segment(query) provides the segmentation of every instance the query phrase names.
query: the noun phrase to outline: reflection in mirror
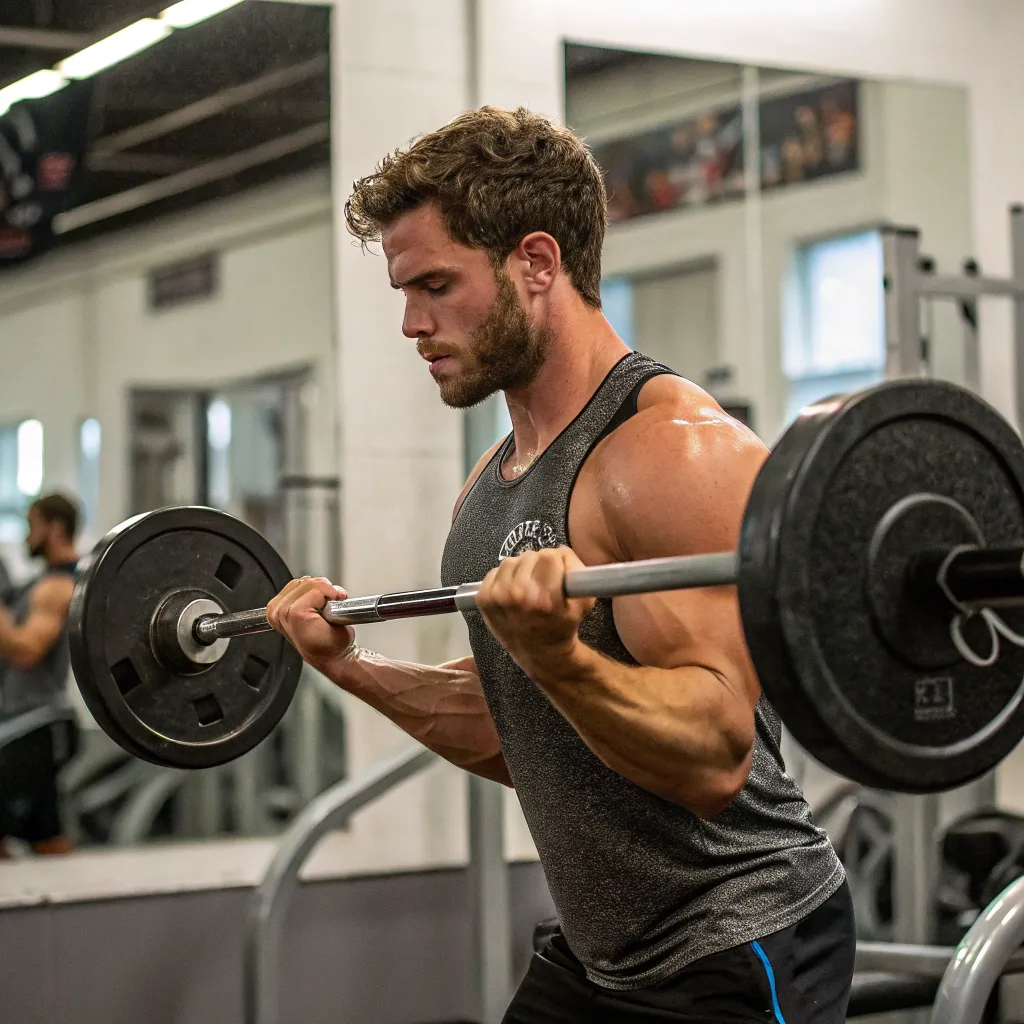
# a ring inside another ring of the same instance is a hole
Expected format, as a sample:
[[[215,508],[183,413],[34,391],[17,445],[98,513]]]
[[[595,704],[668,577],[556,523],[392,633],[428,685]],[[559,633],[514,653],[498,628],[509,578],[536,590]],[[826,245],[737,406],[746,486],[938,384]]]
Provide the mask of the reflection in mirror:
[[[772,69],[570,44],[565,49],[567,123],[588,141],[605,174],[610,199],[603,293],[606,313],[624,340],[705,387],[771,442],[804,405],[823,396],[864,386],[883,378],[886,364],[881,230],[885,225],[912,226],[921,231],[922,249],[946,273],[959,273],[972,253],[967,156],[968,110],[964,90],[940,85],[847,79],[795,69]],[[922,324],[927,373],[962,383],[968,374],[962,315],[952,303],[930,309]]]
[[[38,497],[60,491],[78,506],[80,555],[126,517],[170,505],[212,505],[237,516],[268,538],[295,574],[340,575],[340,519],[336,443],[329,121],[329,7],[264,0],[192,0],[175,6],[135,0],[35,5],[14,34],[25,46],[0,45],[0,332],[7,357],[0,381],[0,596],[21,629],[39,580],[71,557],[66,543],[29,547],[27,514]],[[51,706],[60,723],[44,727],[48,756],[30,770],[43,773],[51,796],[25,818],[9,813],[25,796],[0,785],[0,852],[19,858],[66,850],[201,838],[277,834],[315,794],[346,775],[344,719],[338,691],[308,669],[293,705],[272,737],[250,755],[221,769],[186,774],[134,759],[100,732],[68,677],[66,652],[35,668],[34,707],[11,702],[9,647],[0,628],[0,783],[24,757],[18,715]]]

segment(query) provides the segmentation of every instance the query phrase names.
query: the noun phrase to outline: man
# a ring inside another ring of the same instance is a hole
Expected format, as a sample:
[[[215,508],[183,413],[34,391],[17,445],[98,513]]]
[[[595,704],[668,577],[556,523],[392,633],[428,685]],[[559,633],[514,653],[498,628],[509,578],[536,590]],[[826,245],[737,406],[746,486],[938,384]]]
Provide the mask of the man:
[[[405,294],[404,334],[415,341],[448,406],[465,408],[503,390],[514,431],[481,459],[459,499],[441,571],[447,585],[486,577],[469,625],[473,656],[437,668],[393,662],[356,646],[353,630],[328,626],[317,612],[344,591],[319,578],[294,581],[270,604],[269,617],[311,664],[457,766],[515,787],[538,850],[562,927],[532,964],[505,1017],[507,1024],[576,1021],[746,1021],[836,1024],[844,1019],[854,952],[852,909],[842,867],[781,761],[779,720],[763,698],[746,650],[735,592],[731,587],[589,601],[563,597],[564,574],[583,565],[735,548],[745,501],[766,452],[760,442],[700,389],[624,346],[600,311],[600,264],[607,199],[600,172],[585,146],[568,131],[528,112],[486,108],[466,114],[385,159],[375,173],[358,182],[345,210],[350,231],[365,242],[381,238],[392,286]]]
[[[37,855],[69,853],[71,846],[62,833],[57,786],[57,772],[71,755],[77,734],[66,692],[70,664],[66,627],[77,562],[74,540],[79,516],[75,504],[65,495],[52,494],[34,501],[28,512],[27,548],[31,557],[45,560],[44,572],[27,584],[12,591],[8,605],[0,605],[0,856],[10,855],[2,841],[11,836],[27,842]]]

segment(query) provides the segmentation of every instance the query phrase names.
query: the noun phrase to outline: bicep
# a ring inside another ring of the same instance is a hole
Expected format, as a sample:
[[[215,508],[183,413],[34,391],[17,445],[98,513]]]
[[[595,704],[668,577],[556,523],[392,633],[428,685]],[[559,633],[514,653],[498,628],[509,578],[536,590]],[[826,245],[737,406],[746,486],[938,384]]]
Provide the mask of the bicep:
[[[613,502],[610,507],[611,525],[623,557],[631,560],[728,551],[736,548],[746,503],[753,481],[765,455],[758,445],[726,445],[697,452],[683,448],[674,453],[671,434],[661,452],[662,464],[655,461],[641,469],[632,485],[628,512]],[[735,586],[668,591],[618,598],[613,603],[616,626],[626,648],[639,663],[666,668],[700,666],[727,682],[755,705],[761,692],[747,651]],[[675,468],[675,472],[664,471],[664,461]]]
[[[745,644],[735,587],[717,587],[683,591],[671,591],[617,598],[612,601],[615,625],[624,646],[639,664],[666,669],[697,667],[707,670],[709,676],[725,682],[731,692],[754,706],[760,695],[760,689]]]
[[[31,602],[29,613],[21,627],[23,638],[26,643],[45,652],[55,643],[64,627],[74,584],[69,580],[54,580],[40,585]]]

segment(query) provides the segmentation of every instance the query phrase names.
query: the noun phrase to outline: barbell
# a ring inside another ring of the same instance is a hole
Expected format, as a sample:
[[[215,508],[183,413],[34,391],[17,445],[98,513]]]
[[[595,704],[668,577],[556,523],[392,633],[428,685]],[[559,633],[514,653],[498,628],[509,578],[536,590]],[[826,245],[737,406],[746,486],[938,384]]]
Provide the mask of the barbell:
[[[752,488],[737,550],[590,567],[567,574],[568,596],[609,597],[686,588],[736,585],[747,645],[765,695],[796,739],[823,765],[864,785],[906,792],[933,792],[958,787],[994,768],[1024,737],[1024,619],[1024,446],[1012,427],[982,399],[950,383],[904,379],[817,404],[803,411],[766,460]],[[294,695],[302,665],[298,654],[267,622],[265,604],[292,578],[281,558],[257,531],[218,510],[168,508],[133,518],[107,535],[84,561],[69,613],[72,665],[84,699],[100,726],[130,753],[159,764],[193,769],[221,764],[253,748],[276,727]],[[459,586],[329,601],[322,612],[328,622],[350,625],[454,612],[474,614],[478,582]]]

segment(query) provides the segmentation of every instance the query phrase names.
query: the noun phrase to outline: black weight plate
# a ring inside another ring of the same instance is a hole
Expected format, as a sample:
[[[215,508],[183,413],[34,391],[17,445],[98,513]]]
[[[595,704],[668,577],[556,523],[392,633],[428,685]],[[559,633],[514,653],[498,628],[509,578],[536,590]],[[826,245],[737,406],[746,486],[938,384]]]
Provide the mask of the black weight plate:
[[[225,763],[252,749],[275,728],[292,700],[301,670],[301,657],[282,636],[272,632],[232,639],[222,660],[195,674],[179,674],[158,662],[150,645],[150,624],[154,613],[171,590],[203,591],[228,612],[263,606],[292,578],[281,557],[258,532],[231,516],[213,509],[185,507],[160,510],[129,520],[106,536],[86,559],[72,598],[69,620],[72,667],[84,700],[102,729],[130,753],[157,764],[182,768],[203,768]]]
[[[945,640],[950,614],[937,608],[932,617],[916,605],[904,611],[895,643],[878,615],[892,599],[890,583],[872,577],[872,548],[888,574],[942,537],[959,544],[976,527],[989,545],[1024,541],[1024,448],[1010,425],[979,397],[946,382],[916,380],[895,382],[809,408],[783,436],[755,483],[741,533],[739,594],[747,642],[766,695],[797,740],[824,765],[864,785],[907,792],[936,792],[958,787],[994,768],[1024,737],[1024,650],[1003,642],[997,664],[979,669],[952,655]],[[901,518],[899,530],[888,529],[886,518],[901,503],[927,495],[933,514]],[[1020,613],[1001,612],[1013,628],[1023,628]],[[983,654],[989,650],[985,633],[975,641]],[[966,514],[946,514],[952,502]]]

